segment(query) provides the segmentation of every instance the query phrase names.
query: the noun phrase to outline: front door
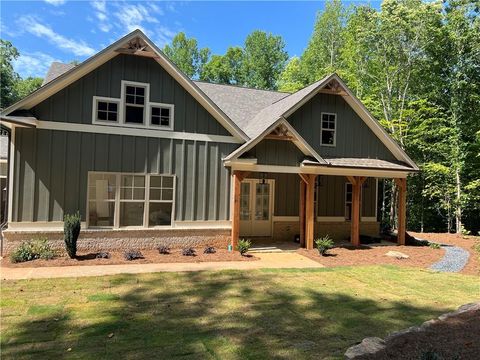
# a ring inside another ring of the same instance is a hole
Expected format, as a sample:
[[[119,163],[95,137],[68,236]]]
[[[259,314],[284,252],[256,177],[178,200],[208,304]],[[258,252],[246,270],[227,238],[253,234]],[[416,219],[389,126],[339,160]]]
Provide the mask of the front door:
[[[273,198],[274,188],[274,180],[245,179],[241,184],[240,203],[240,237],[247,237],[256,236],[269,237],[272,235]]]

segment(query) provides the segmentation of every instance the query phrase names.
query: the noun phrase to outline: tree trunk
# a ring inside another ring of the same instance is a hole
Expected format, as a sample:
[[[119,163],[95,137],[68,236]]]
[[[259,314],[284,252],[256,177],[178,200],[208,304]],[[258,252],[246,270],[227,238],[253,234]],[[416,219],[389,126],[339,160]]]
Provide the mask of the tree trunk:
[[[462,230],[462,221],[461,194],[461,186],[460,175],[458,167],[457,167],[455,171],[456,179],[456,209],[455,213],[456,223],[456,232],[457,234],[461,234]]]

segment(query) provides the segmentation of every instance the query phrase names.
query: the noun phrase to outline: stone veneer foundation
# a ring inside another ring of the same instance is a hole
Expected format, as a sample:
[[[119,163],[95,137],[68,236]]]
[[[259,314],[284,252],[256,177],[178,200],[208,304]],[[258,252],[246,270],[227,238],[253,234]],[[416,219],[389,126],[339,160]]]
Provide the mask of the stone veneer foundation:
[[[81,231],[77,245],[79,251],[121,250],[134,249],[153,249],[161,245],[167,245],[172,248],[211,246],[226,248],[230,240],[230,229],[179,229],[157,230],[92,230],[89,229]],[[40,237],[46,237],[55,249],[64,249],[63,231],[22,231],[8,230],[4,232],[4,237],[3,252],[7,253],[14,249],[21,241],[28,240]]]

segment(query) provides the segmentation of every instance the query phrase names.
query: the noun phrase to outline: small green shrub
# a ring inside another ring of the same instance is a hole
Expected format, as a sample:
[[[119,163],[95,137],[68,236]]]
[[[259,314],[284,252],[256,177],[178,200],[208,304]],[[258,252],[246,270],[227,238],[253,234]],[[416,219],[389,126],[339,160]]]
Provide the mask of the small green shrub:
[[[190,247],[186,248],[183,248],[182,251],[182,255],[185,256],[196,256],[196,252],[194,248]]]
[[[246,254],[251,247],[251,240],[241,239],[238,242],[237,249],[243,257]]]
[[[55,258],[55,253],[49,244],[47,238],[38,238],[28,241],[23,241],[10,255],[10,259],[12,263],[16,263],[29,261],[37,259],[49,260]]]
[[[441,247],[441,245],[437,243],[429,243],[429,247],[433,249],[440,249]]]
[[[75,258],[77,250],[77,240],[80,232],[81,224],[81,218],[79,212],[75,214],[66,214],[64,217],[64,239],[67,253],[70,258]]]
[[[333,240],[328,236],[330,235],[327,235],[323,237],[315,240],[315,244],[320,255],[325,256],[328,250],[332,248],[333,248],[334,244]]]

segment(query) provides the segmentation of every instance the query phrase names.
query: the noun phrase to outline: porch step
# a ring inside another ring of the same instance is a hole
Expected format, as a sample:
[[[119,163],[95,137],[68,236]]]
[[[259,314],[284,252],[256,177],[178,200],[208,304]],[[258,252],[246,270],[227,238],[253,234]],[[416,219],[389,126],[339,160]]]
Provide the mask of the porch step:
[[[274,253],[291,252],[295,252],[295,250],[289,250],[281,249],[277,247],[273,246],[268,246],[264,247],[254,247],[250,248],[249,253]]]

